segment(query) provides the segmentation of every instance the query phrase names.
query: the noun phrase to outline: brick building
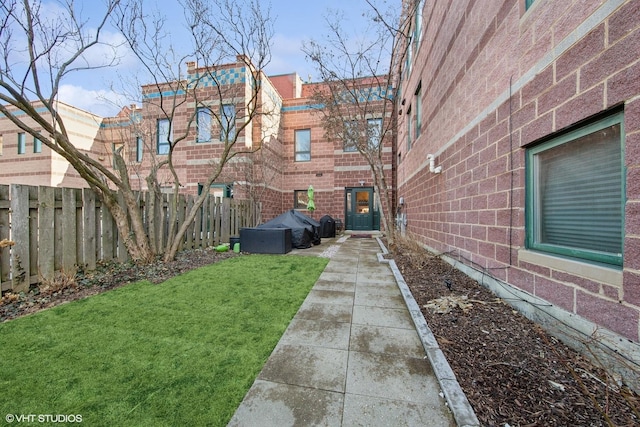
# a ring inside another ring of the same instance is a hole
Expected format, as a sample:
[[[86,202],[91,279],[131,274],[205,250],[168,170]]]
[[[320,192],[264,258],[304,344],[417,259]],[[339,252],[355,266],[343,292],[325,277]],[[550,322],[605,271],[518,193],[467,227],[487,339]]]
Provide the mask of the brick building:
[[[254,200],[262,205],[262,219],[266,221],[290,209],[298,209],[317,219],[329,215],[344,222],[346,227],[363,230],[379,229],[380,221],[370,169],[364,157],[338,140],[330,140],[326,137],[318,107],[312,103],[312,95],[319,84],[304,84],[296,73],[268,77],[256,71],[246,57],[238,57],[236,62],[213,67],[199,66],[194,62],[187,63],[185,80],[145,85],[142,89],[142,104],[124,107],[116,117],[101,118],[64,104],[60,108],[73,142],[105,165],[115,165],[113,153],[121,153],[127,164],[130,182],[134,189],[147,190],[149,171],[160,166],[157,176],[161,191],[172,192],[175,179],[164,163],[173,144],[172,158],[181,192],[195,194],[203,191],[208,177],[230,141],[236,139],[231,152],[238,152],[226,165],[217,180],[210,185],[209,192],[215,196]],[[53,186],[87,187],[86,183],[64,159],[42,145],[42,153],[6,118],[0,117],[0,130],[4,151],[0,158],[0,182]],[[392,171],[392,140],[383,140],[388,172]],[[307,191],[311,185],[314,189],[315,211],[307,211]],[[256,115],[250,115],[249,109],[256,109]]]
[[[16,184],[71,187],[88,187],[86,183],[63,157],[54,152],[31,135],[21,130],[6,117],[0,114],[0,184]],[[81,151],[87,153],[92,153],[97,157],[103,156],[104,152],[96,149],[96,141],[103,118],[66,104],[57,102],[57,110],[73,138],[74,145]],[[25,119],[27,124],[40,132],[42,130],[32,119]],[[40,111],[46,111],[36,104],[35,108]]]
[[[402,77],[398,132],[398,191],[409,232],[434,253],[445,253],[447,259],[537,320],[550,326],[561,325],[569,340],[571,327],[584,334],[583,341],[594,335],[637,367],[640,363],[639,337],[640,325],[640,2],[636,0],[559,1],[545,0],[466,0],[461,2],[412,0],[403,4],[418,8]]]

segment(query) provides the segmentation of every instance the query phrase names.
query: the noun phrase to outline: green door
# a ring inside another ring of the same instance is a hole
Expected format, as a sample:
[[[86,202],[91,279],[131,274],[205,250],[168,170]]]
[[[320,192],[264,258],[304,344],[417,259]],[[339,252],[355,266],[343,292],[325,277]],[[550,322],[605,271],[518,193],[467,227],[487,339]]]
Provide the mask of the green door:
[[[365,230],[369,231],[374,229],[374,217],[373,188],[367,187],[358,187],[354,188],[345,188],[345,215],[346,221],[345,228],[351,230]]]

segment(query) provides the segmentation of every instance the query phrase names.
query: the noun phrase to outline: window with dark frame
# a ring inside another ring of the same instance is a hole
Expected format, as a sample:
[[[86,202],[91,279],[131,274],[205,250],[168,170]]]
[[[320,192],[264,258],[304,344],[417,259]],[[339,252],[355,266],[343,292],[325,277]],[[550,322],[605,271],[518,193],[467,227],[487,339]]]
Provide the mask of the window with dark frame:
[[[409,107],[406,116],[407,121],[407,125],[406,129],[407,133],[407,152],[411,150],[412,144],[412,132],[413,128],[412,121],[412,109],[410,105]]]
[[[295,130],[295,162],[311,161],[311,142],[310,129]]]
[[[208,142],[211,141],[211,127],[212,123],[211,112],[208,107],[198,107],[196,114],[196,129],[197,127],[196,143]]]
[[[143,140],[141,136],[137,136],[136,139],[136,162],[142,162],[143,158]]]
[[[367,141],[369,149],[375,150],[380,146],[382,135],[382,118],[373,118],[367,120]]]
[[[343,149],[344,152],[358,152],[357,143],[358,131],[357,126],[357,122],[354,120],[344,121]]]
[[[167,155],[170,150],[170,141],[172,141],[172,131],[169,119],[158,119],[157,124],[157,155]]]
[[[221,115],[220,119],[221,125],[220,139],[222,142],[229,141],[234,141],[236,134],[236,109],[235,105],[231,104],[223,104],[221,108]]]
[[[309,198],[308,197],[308,190],[294,190],[294,209],[307,209],[308,205]]]
[[[24,133],[18,133],[17,138],[17,154],[21,155],[26,153],[26,134]]]
[[[600,263],[621,266],[623,259],[625,182],[623,150],[624,142],[623,112],[593,122],[538,145],[527,150],[526,165],[526,242],[529,249]]]
[[[415,124],[414,136],[414,140],[420,136],[421,132],[421,124],[422,126],[421,119],[421,81],[418,85],[416,90],[414,94],[415,99],[414,104],[415,102],[415,116],[414,120]]]
[[[42,142],[38,138],[34,137],[33,144],[33,152],[36,153],[41,153],[42,151]]]

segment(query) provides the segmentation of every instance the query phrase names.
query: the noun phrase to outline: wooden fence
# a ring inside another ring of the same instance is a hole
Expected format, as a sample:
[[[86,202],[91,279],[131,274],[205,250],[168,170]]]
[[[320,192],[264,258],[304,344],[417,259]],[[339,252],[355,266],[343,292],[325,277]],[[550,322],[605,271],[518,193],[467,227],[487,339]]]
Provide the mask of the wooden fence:
[[[0,248],[0,280],[1,290],[23,291],[45,279],[52,279],[57,272],[73,273],[80,266],[88,271],[95,269],[97,262],[114,260],[125,262],[128,256],[111,215],[101,204],[92,190],[84,189],[18,185],[0,185],[0,240],[12,244]],[[181,243],[181,249],[192,249],[209,247],[228,242],[231,236],[238,235],[240,227],[254,227],[259,221],[260,215],[259,208],[246,201],[211,197],[206,200]],[[183,224],[187,211],[194,205],[195,195],[180,195],[176,201],[173,195],[162,194],[162,201],[152,202],[148,192],[138,193],[139,204],[152,245],[160,254],[166,246],[169,221],[169,207],[177,203],[178,209],[178,225]]]

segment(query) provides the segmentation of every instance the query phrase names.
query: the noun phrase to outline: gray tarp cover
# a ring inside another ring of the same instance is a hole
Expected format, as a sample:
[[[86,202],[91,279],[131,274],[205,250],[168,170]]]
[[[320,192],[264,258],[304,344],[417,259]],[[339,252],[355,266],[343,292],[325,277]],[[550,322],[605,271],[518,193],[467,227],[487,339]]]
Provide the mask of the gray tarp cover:
[[[309,217],[297,211],[292,209],[265,223],[258,226],[257,228],[291,228],[292,247],[300,249],[308,248],[315,244],[320,244],[320,235],[319,233],[320,223]]]

